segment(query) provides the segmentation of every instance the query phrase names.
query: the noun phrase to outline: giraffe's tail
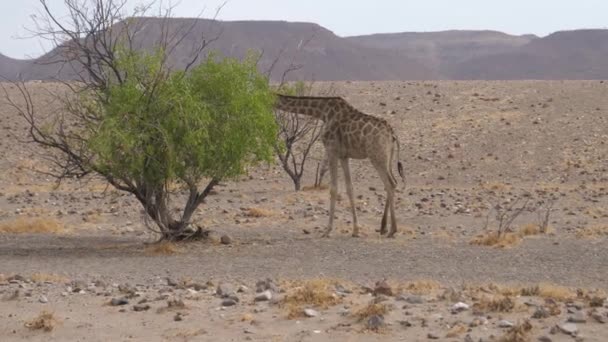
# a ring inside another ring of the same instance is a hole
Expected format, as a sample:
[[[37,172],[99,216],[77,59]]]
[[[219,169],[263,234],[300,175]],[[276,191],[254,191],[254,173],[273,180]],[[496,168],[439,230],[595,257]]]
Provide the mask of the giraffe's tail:
[[[405,178],[403,166],[402,162],[400,160],[400,144],[398,139],[396,135],[393,132],[393,141],[396,145],[397,149],[397,153],[396,157],[397,161],[397,169],[399,174],[402,179],[404,184],[405,184]]]

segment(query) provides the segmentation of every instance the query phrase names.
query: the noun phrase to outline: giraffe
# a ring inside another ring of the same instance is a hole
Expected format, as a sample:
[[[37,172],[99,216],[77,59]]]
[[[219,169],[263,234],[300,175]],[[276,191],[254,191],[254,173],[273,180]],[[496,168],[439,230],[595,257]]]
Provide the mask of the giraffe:
[[[283,111],[310,116],[323,121],[325,125],[322,135],[322,141],[325,148],[331,178],[329,222],[323,236],[328,238],[333,228],[335,206],[338,189],[338,163],[340,163],[344,173],[346,188],[350,203],[353,220],[353,237],[359,237],[359,230],[349,165],[349,159],[369,159],[377,171],[384,185],[387,195],[380,231],[382,235],[387,233],[386,226],[390,210],[391,228],[386,237],[394,237],[397,228],[394,205],[394,197],[397,181],[392,171],[393,161],[395,154],[395,145],[397,149],[397,170],[404,181],[402,164],[399,160],[399,142],[392,128],[387,121],[364,113],[356,109],[341,97],[314,97],[290,96],[277,94],[276,109]]]

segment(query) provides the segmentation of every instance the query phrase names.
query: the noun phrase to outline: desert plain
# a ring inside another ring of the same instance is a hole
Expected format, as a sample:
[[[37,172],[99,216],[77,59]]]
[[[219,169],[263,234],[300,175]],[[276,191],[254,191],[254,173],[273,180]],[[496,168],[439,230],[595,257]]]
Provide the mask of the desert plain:
[[[396,206],[399,231],[395,239],[382,238],[378,232],[386,193],[369,161],[350,161],[362,237],[351,238],[351,214],[341,178],[336,225],[331,238],[320,238],[328,219],[329,193],[326,187],[311,188],[317,163],[322,157],[322,146],[317,143],[305,174],[304,190],[297,192],[278,163],[259,165],[242,178],[222,182],[195,215],[194,222],[211,231],[209,240],[184,244],[154,243],[158,237],[146,228],[138,201],[95,178],[66,180],[59,185],[45,173],[51,167],[45,157],[49,152],[27,141],[28,127],[11,106],[0,105],[0,341],[535,341],[607,341],[608,333],[608,83],[601,81],[444,81],[354,82],[317,83],[319,92],[330,87],[361,111],[387,119],[399,136],[406,180],[399,185]],[[47,94],[60,85],[44,82],[28,82],[40,115],[52,115],[61,109]],[[502,213],[502,223],[514,218],[500,239],[496,235]],[[9,95],[18,96],[16,89],[7,84]]]

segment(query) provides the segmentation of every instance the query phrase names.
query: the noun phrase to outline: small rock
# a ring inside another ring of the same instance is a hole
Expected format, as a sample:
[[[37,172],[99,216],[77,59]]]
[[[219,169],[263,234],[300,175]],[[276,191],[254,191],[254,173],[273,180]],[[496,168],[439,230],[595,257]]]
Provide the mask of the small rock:
[[[236,294],[236,292],[234,288],[231,284],[223,282],[218,285],[218,286],[216,290],[216,294],[224,298],[227,297],[232,296]]]
[[[402,321],[399,321],[399,323],[402,327],[406,328],[414,326],[409,321],[405,320]]]
[[[233,298],[225,298],[224,300],[223,298],[221,305],[224,307],[228,307],[233,306],[237,304],[237,301]]]
[[[427,335],[428,340],[429,339],[438,340],[440,337],[437,333],[431,332],[430,331]]]
[[[541,342],[552,342],[552,339],[546,336],[542,336],[538,338],[538,341]]]
[[[272,299],[272,293],[270,290],[266,290],[256,295],[254,301],[258,302],[263,301],[268,301]]]
[[[597,321],[599,323],[604,324],[608,322],[608,317],[605,316],[598,312],[593,312],[595,313],[592,313],[591,317]]]
[[[464,342],[474,342],[473,338],[469,335],[467,334],[464,339]]]
[[[150,305],[146,304],[137,304],[133,306],[133,310],[137,312],[141,312],[146,311],[150,309]]]
[[[412,295],[410,296],[408,296],[402,300],[410,304],[422,304],[426,301],[420,296]]]
[[[126,305],[130,302],[125,298],[113,298],[110,303],[113,306],[119,306]]]
[[[374,295],[382,295],[391,296],[393,295],[393,291],[391,287],[386,280],[381,280],[383,281],[378,281],[375,285],[373,292]]]
[[[316,310],[308,308],[309,309],[304,309],[304,313],[306,317],[315,317],[319,315],[319,314]]]
[[[39,299],[39,302],[44,304],[47,303],[48,303],[48,298],[46,296],[42,295],[41,295]]]
[[[541,306],[536,309],[532,316],[532,318],[537,319],[542,319],[550,317],[550,312],[543,306]]]
[[[501,320],[498,322],[498,326],[501,328],[510,328],[514,326],[514,323],[511,322],[507,320]]]
[[[575,323],[585,323],[587,322],[587,318],[583,311],[578,311],[568,318],[568,322]]]
[[[462,302],[458,302],[452,306],[451,311],[453,314],[468,310],[471,307],[467,304]]]
[[[257,282],[256,283],[256,293],[259,293],[264,291],[269,290],[275,293],[276,293],[280,292],[279,288],[276,285],[271,279],[267,278],[266,280],[261,280]]]
[[[220,239],[220,242],[225,245],[230,245],[232,242],[232,238],[230,236],[226,235],[222,235]]]
[[[183,321],[183,314],[181,313],[176,313],[174,317],[174,321]]]
[[[380,315],[373,315],[368,318],[366,325],[368,329],[373,331],[377,331],[382,327],[383,327],[385,323],[384,321],[384,317]]]
[[[558,326],[559,330],[565,334],[572,336],[576,336],[578,333],[578,327],[573,323],[565,323]]]
[[[179,283],[175,280],[171,278],[167,277],[166,280],[168,286],[170,286],[174,287],[178,286]]]

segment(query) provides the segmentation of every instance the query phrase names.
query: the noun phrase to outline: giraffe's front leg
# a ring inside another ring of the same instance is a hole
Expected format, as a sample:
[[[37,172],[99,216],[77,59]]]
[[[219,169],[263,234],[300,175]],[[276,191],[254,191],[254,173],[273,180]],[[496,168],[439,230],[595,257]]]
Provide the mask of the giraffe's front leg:
[[[387,199],[385,206],[383,215],[381,223],[381,226],[379,231],[381,235],[383,235],[387,233],[387,224],[389,205],[388,201]]]
[[[337,197],[338,187],[337,176],[338,178],[337,171],[337,159],[330,156],[329,162],[330,174],[331,178],[330,193],[330,200],[329,221],[328,226],[322,237],[328,238],[333,228],[333,224],[335,212],[335,208]]]
[[[350,203],[353,221],[353,230],[352,237],[359,237],[359,229],[356,211],[356,205],[350,172],[349,163],[347,158],[340,159],[343,170],[345,178],[345,182],[346,188]]]

